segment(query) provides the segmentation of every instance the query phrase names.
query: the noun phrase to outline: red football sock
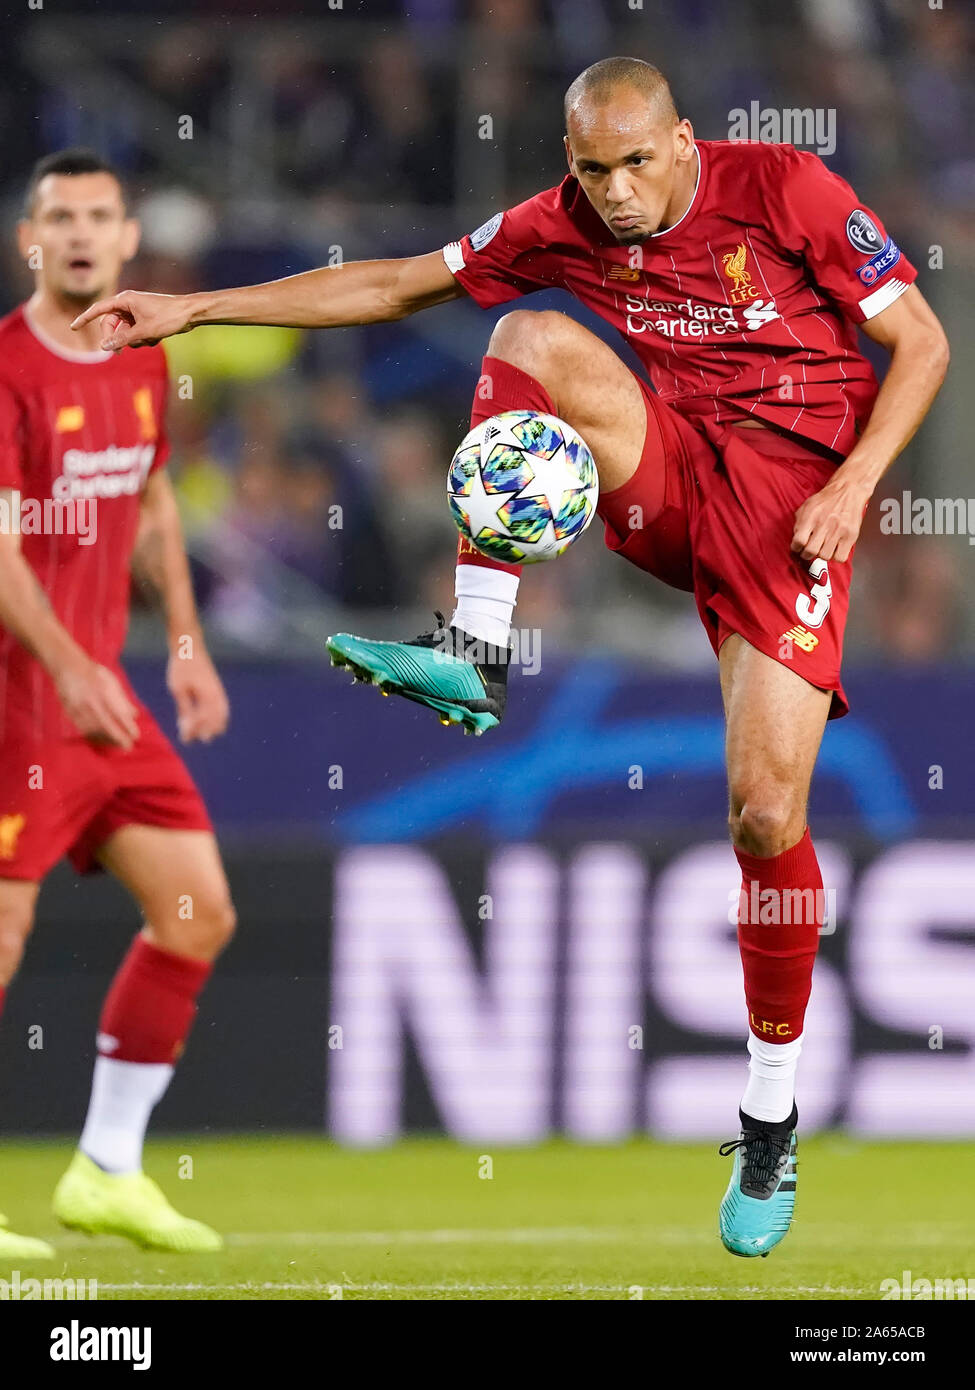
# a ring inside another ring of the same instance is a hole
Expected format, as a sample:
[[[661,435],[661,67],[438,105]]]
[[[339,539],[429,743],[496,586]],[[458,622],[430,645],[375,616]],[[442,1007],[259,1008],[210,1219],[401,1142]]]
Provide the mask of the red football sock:
[[[556,415],[554,403],[544,388],[534,377],[504,360],[488,355],[482,359],[481,372],[471,408],[470,429],[474,428],[488,418],[508,410],[526,409]],[[458,564],[473,565],[520,576],[522,566],[496,561],[482,554],[463,537],[458,538]]]
[[[764,1041],[788,1043],[800,1036],[811,987],[813,967],[823,919],[823,885],[816,854],[807,828],[800,842],[773,858],[760,858],[735,850],[742,872],[738,934],[751,1032]]]
[[[98,1053],[115,1060],[142,1063],[173,1063],[178,1059],[196,1013],[196,1000],[211,971],[210,963],[189,958],[152,945],[141,935],[137,935],[116,974],[105,1000],[99,1022]]]
[[[4,986],[0,985],[0,1015],[2,1015],[5,998],[6,990]]]

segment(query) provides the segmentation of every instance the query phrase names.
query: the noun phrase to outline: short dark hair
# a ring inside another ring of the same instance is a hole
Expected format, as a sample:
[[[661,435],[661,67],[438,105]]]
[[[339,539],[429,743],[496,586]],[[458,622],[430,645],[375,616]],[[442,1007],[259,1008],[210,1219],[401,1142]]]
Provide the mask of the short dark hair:
[[[115,166],[91,148],[75,147],[51,153],[38,160],[31,171],[24,197],[24,214],[29,217],[32,213],[39,184],[46,177],[52,174],[74,176],[101,173],[107,173],[118,182],[124,204],[126,200],[126,191],[122,177]]]
[[[665,116],[677,120],[677,111],[668,81],[662,72],[652,64],[640,59],[624,56],[616,56],[599,60],[576,77],[565,94],[564,113],[566,125],[575,106],[586,97],[592,97],[599,103],[606,101],[616,87],[627,84],[638,91]]]

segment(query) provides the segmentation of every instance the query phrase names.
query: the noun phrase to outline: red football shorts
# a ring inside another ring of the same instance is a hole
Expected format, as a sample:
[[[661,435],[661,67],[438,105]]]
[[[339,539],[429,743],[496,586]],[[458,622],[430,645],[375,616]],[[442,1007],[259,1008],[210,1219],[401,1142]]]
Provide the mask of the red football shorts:
[[[671,586],[692,592],[715,654],[733,632],[819,688],[832,692],[831,719],[848,712],[840,671],[852,563],[816,560],[809,564],[791,551],[796,509],[828,482],[838,465],[790,438],[770,430],[688,421],[663,402],[640,380],[647,406],[647,437],[640,463],[633,477],[620,488],[601,494],[598,507],[609,548]]]
[[[121,825],[140,824],[176,829],[212,830],[212,825],[200,794],[185,766],[147,709],[126,684],[128,694],[137,707],[140,738],[129,752],[114,745],[93,743],[79,736],[55,738],[38,736],[29,710],[18,713],[16,703],[7,698],[0,752],[0,877],[40,881],[65,853],[79,872],[97,871],[96,851]]]

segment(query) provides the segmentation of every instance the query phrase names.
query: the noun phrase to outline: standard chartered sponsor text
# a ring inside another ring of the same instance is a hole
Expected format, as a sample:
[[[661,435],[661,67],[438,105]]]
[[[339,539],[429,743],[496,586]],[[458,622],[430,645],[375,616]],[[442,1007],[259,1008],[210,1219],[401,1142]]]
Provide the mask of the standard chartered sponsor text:
[[[110,446],[103,450],[89,451],[77,449],[67,449],[62,460],[63,473],[52,484],[52,496],[59,500],[83,497],[109,497],[139,493],[155,457],[155,443],[147,443],[128,447]]]

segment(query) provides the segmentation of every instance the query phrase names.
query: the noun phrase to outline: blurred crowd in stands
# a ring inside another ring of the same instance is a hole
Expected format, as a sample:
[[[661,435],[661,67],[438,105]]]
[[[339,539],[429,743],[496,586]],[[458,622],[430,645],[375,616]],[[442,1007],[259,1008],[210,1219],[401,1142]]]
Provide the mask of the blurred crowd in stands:
[[[962,309],[975,281],[975,97],[971,80],[974,19],[958,5],[939,10],[905,0],[562,0],[346,0],[342,6],[275,3],[273,21],[255,18],[251,4],[219,4],[108,0],[95,9],[71,3],[3,21],[8,73],[0,103],[8,138],[1,187],[8,227],[0,260],[0,308],[9,309],[29,292],[10,235],[29,166],[37,156],[65,145],[92,144],[122,168],[143,226],[143,247],[125,282],[171,292],[272,278],[334,261],[431,250],[562,177],[561,95],[570,78],[597,57],[621,51],[649,58],[670,75],[680,107],[704,138],[727,138],[730,111],[750,105],[836,109],[837,147],[829,161],[880,213],[914,263],[956,349],[952,374],[933,419],[898,463],[882,491],[967,497],[973,401],[960,385],[972,365],[971,331]],[[395,325],[306,334],[287,329],[209,329],[172,341],[172,464],[204,610],[213,629],[250,650],[275,651],[295,639],[295,614],[326,607],[392,633],[451,602],[454,532],[442,497],[446,463],[467,426],[470,393],[492,320],[464,301]],[[963,538],[882,537],[874,515],[861,543],[847,651],[920,662],[972,647],[971,550]],[[545,627],[554,642],[600,641],[677,666],[711,659],[688,602],[602,553],[598,526],[566,559],[526,574],[517,621]]]

